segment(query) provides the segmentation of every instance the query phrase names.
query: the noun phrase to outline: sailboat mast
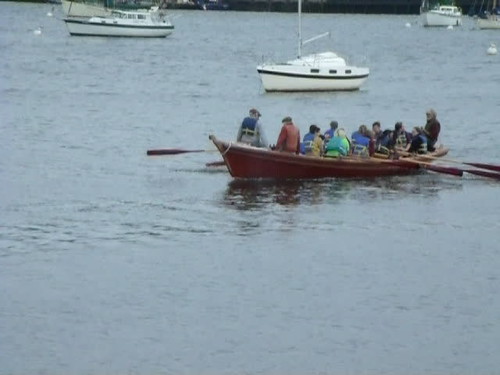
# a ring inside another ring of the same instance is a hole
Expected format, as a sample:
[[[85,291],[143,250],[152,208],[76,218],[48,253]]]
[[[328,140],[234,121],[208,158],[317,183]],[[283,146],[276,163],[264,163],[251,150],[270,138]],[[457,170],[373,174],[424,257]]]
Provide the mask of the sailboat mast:
[[[301,23],[301,18],[302,4],[302,0],[298,0],[298,58],[302,57],[301,56],[302,39],[302,35],[301,28],[302,30]]]

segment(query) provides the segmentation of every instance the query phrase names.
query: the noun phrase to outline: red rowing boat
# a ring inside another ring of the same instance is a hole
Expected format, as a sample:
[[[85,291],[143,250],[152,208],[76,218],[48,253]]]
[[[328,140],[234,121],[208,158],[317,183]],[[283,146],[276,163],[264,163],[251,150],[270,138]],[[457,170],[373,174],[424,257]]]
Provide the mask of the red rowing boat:
[[[439,148],[436,152],[420,156],[404,158],[397,160],[355,157],[333,158],[328,158],[300,155],[253,147],[242,143],[228,142],[217,139],[213,134],[208,137],[213,142],[221,154],[232,177],[239,178],[264,178],[287,179],[311,179],[336,177],[345,178],[366,178],[399,175],[417,174],[422,168],[434,170],[428,161],[434,160],[447,154],[449,149],[443,147]],[[425,157],[431,155],[432,159]]]

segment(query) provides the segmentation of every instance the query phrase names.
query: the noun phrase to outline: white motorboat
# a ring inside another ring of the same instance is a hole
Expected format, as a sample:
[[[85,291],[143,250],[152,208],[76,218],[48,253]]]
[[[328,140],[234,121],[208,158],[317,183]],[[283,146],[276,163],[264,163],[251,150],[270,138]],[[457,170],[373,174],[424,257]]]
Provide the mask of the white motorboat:
[[[306,41],[302,42],[301,31],[301,0],[298,0],[299,29],[298,56],[296,59],[280,63],[268,62],[257,66],[257,70],[260,76],[265,91],[271,92],[275,91],[279,92],[296,91],[349,91],[358,90],[369,75],[369,69],[365,67],[360,67],[347,65],[346,60],[342,57],[333,52],[326,52],[313,54],[301,57],[301,49],[304,44],[330,34],[327,33],[314,37]]]
[[[100,36],[123,37],[165,37],[173,33],[174,27],[163,11],[158,10],[156,7],[146,11],[121,11],[115,10],[111,12],[110,16],[102,17],[95,16],[90,18],[70,17],[64,19],[70,35],[85,36]]]
[[[422,19],[422,23],[424,26],[437,27],[458,26],[462,25],[462,12],[460,8],[453,4],[451,5],[441,5],[437,4],[433,7],[429,6],[429,0],[423,0],[420,10],[420,14]]]

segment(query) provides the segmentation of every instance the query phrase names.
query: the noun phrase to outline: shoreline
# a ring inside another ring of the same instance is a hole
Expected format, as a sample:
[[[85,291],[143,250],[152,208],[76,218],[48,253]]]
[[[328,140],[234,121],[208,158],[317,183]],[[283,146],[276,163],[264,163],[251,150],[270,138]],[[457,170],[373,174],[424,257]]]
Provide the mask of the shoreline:
[[[381,14],[418,15],[420,11],[421,0],[357,0],[353,1],[345,0],[303,0],[302,9],[303,13],[325,13],[368,14]],[[297,2],[293,0],[224,0],[223,2],[228,5],[229,10],[236,11],[277,12],[297,12]],[[176,2],[168,1],[167,9],[187,9],[198,10],[201,8],[195,4]],[[474,0],[462,0],[458,5],[462,10],[463,16],[467,15],[474,4]],[[58,0],[0,0],[0,1],[19,2],[42,3],[58,3]]]

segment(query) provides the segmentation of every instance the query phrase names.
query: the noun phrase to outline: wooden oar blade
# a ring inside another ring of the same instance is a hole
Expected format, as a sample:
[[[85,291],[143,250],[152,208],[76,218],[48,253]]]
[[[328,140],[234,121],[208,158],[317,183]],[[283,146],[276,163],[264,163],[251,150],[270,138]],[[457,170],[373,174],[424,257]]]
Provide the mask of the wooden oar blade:
[[[194,150],[174,149],[156,149],[154,150],[149,150],[147,151],[147,155],[174,155],[178,154],[187,153],[204,152],[206,150]]]
[[[462,176],[463,174],[463,170],[451,167],[446,167],[434,165],[421,165],[426,169],[431,170],[436,172],[448,174],[458,176]]]
[[[472,162],[466,162],[458,160],[441,158],[442,157],[437,157],[429,155],[425,155],[425,157],[434,160],[440,160],[444,162],[448,162],[460,164],[465,165],[473,166],[477,168],[495,171],[500,173],[500,165]]]
[[[483,169],[491,170],[500,172],[500,166],[496,165],[480,163],[474,163],[464,162],[463,164],[469,165],[472,166]]]
[[[464,170],[465,172],[480,176],[484,177],[493,178],[499,180],[500,180],[500,173],[496,173],[478,170]]]

